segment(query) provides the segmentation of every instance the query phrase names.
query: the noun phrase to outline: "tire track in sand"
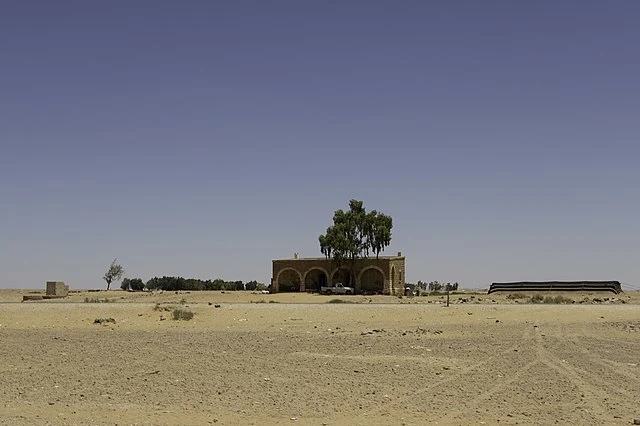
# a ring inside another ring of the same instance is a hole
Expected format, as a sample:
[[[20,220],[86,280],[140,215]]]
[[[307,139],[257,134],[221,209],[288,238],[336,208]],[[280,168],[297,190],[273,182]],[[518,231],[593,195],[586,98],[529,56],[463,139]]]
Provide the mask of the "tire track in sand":
[[[420,400],[424,398],[438,400],[437,392],[454,392],[454,388],[466,390],[469,395],[480,392],[480,396],[471,400],[470,404],[475,407],[474,401],[481,401],[516,381],[539,361],[535,359],[516,369],[515,373],[510,373],[510,379],[501,380],[498,384],[487,391],[482,390],[487,381],[497,374],[493,365],[519,365],[522,359],[530,356],[531,344],[531,327],[527,326],[524,330],[521,337],[517,343],[491,357],[462,369],[448,376],[430,384],[408,395],[413,400]],[[367,414],[369,416],[379,416],[392,410],[400,409],[400,405],[406,404],[406,398],[399,401],[381,404],[379,408]],[[454,412],[459,413],[466,409],[468,398],[448,398],[449,403],[448,409]],[[516,357],[513,363],[505,363],[505,358]],[[473,375],[481,375],[474,383]],[[460,403],[459,408],[454,405]]]
[[[601,374],[590,371],[576,362],[567,363],[562,359],[560,366],[574,371],[580,376],[589,379],[591,385],[600,390],[605,387],[610,394],[616,394],[634,402],[637,398],[637,394],[636,390],[640,384],[640,380],[633,370],[624,366],[616,364],[612,361],[604,359],[587,348],[575,337],[567,333],[563,326],[561,330],[561,341],[565,344],[572,345],[572,350],[568,350],[568,354],[574,352],[579,354],[581,359],[588,361],[588,365],[600,366],[604,371],[605,377]],[[618,376],[618,380],[612,377],[612,375]]]
[[[455,373],[429,385],[415,392],[413,396],[417,398],[429,392],[438,387],[455,381],[464,377],[468,374],[478,369],[487,365],[491,365],[495,360],[500,359],[517,351],[521,351],[527,348],[526,344],[530,337],[530,329],[527,327],[524,331],[519,342],[518,343],[499,353],[484,360],[462,369]]]
[[[564,341],[571,343],[582,356],[588,358],[592,363],[597,364],[605,368],[612,373],[617,375],[626,380],[630,380],[635,383],[632,385],[637,389],[640,384],[640,370],[637,365],[632,367],[623,363],[604,358],[588,348],[577,338],[569,333],[564,332],[563,328],[564,335],[563,337]],[[635,344],[636,349],[640,349],[640,345]],[[608,341],[608,339],[603,340]],[[626,342],[632,344],[634,343]]]
[[[597,418],[603,424],[608,424],[612,422],[614,417],[614,413],[609,413],[610,409],[604,406],[603,402],[607,400],[610,394],[591,384],[582,379],[579,373],[575,368],[568,364],[545,348],[540,329],[533,335],[536,342],[536,348],[539,352],[541,363],[553,370],[570,381],[581,393],[585,397],[589,400],[589,405],[591,409],[589,413]],[[553,336],[560,339],[567,338],[560,329],[556,329],[557,336]]]
[[[522,347],[531,352],[531,343],[534,343],[533,351],[535,355],[533,360],[526,363],[520,367],[506,379],[501,381],[488,389],[482,392],[476,397],[470,400],[461,399],[461,406],[449,406],[446,414],[437,420],[448,423],[454,420],[459,420],[472,413],[479,408],[482,403],[488,400],[493,396],[498,393],[509,388],[513,384],[521,380],[524,375],[528,374],[530,369],[542,362],[544,356],[544,352],[538,348],[537,340],[531,337],[531,327],[526,327],[520,342],[510,350],[504,351],[488,360],[489,361],[500,358],[503,363],[505,357],[513,354],[514,348],[520,351]],[[476,364],[483,366],[489,362]],[[537,331],[537,325],[533,328]]]
[[[509,386],[515,384],[537,364],[544,365],[566,379],[589,400],[590,415],[595,417],[600,424],[607,424],[613,421],[614,415],[609,408],[605,407],[600,401],[604,402],[610,395],[606,392],[583,380],[575,369],[545,348],[543,339],[547,334],[554,339],[563,339],[562,333],[556,330],[543,331],[539,326],[535,326],[532,340],[534,344],[533,349],[536,355],[534,360],[524,365],[508,379],[497,384],[488,389],[477,397],[464,404],[464,409],[454,409],[438,420],[445,422],[461,420],[469,414],[473,415],[473,411],[478,409],[482,404],[496,394],[509,388]]]

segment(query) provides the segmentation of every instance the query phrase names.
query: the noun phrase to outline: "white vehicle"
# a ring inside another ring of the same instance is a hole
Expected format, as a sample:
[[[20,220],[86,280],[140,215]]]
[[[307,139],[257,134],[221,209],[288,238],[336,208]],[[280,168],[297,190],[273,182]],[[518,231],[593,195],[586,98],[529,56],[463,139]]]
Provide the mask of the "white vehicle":
[[[341,283],[337,283],[331,286],[321,286],[321,293],[329,295],[330,294],[341,294],[348,295],[355,294],[355,289],[351,287],[346,287]]]

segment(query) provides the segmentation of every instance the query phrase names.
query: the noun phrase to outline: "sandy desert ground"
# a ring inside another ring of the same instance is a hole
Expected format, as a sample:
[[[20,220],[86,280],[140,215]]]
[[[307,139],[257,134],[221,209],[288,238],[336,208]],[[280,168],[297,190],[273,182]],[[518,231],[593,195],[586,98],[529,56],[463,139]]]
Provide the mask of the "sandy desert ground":
[[[0,298],[0,425],[104,425],[296,424],[305,425],[534,424],[630,424],[640,413],[640,294],[571,295],[576,299],[617,298],[597,304],[530,305],[500,296],[455,295],[448,309],[435,298],[353,297],[354,304],[328,304],[329,296],[205,292],[149,294],[114,292],[73,293],[67,300],[19,303],[26,290],[2,290]],[[180,307],[196,313],[191,321],[175,321],[165,308]],[[110,299],[113,303],[84,303],[85,298]],[[115,323],[94,324],[96,318],[113,318]]]

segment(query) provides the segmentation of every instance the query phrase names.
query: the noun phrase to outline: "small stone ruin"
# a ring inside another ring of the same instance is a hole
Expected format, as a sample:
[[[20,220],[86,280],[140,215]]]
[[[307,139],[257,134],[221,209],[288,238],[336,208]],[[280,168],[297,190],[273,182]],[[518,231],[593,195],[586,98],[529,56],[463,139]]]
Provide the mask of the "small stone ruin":
[[[61,281],[47,281],[46,286],[46,295],[23,295],[23,301],[41,300],[50,299],[64,298],[68,296],[69,292],[69,286]]]
[[[46,284],[46,295],[48,296],[67,297],[69,292],[69,287],[64,282],[58,281],[48,281]]]

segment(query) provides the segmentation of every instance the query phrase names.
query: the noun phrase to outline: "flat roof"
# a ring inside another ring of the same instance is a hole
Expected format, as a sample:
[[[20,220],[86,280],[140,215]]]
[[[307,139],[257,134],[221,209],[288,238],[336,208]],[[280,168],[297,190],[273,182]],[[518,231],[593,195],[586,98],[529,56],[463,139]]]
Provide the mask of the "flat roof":
[[[329,258],[323,257],[309,257],[305,258],[293,258],[273,259],[272,262],[281,261],[300,261],[323,260],[330,260]],[[392,260],[395,259],[405,259],[405,256],[379,256],[378,259]],[[361,257],[356,260],[376,260],[376,256],[370,256],[367,258],[363,258]],[[345,260],[348,261],[348,259]]]

